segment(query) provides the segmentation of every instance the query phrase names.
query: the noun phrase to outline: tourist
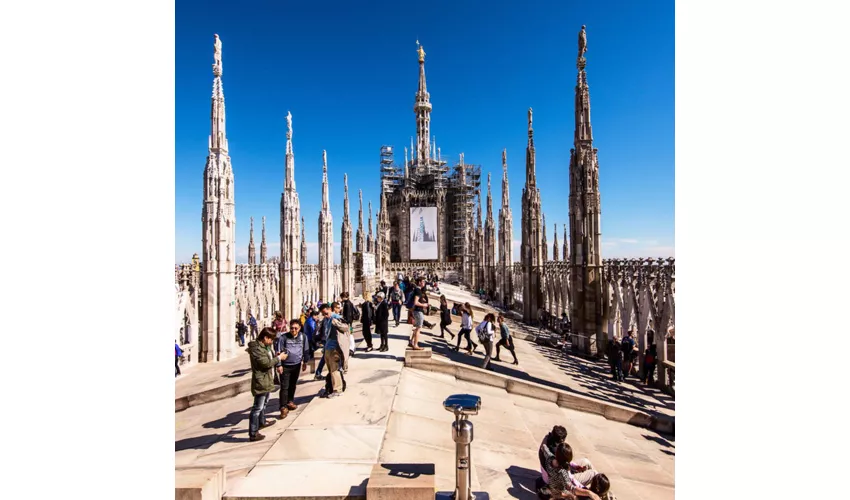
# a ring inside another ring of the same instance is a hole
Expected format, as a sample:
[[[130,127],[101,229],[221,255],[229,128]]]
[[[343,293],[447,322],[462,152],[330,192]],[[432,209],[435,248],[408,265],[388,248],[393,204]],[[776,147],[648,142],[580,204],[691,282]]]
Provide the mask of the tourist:
[[[388,328],[389,312],[384,292],[379,292],[377,295],[378,304],[375,311],[375,333],[380,335],[380,342],[379,352],[384,352],[388,350]]]
[[[248,328],[244,321],[245,320],[240,319],[237,323],[236,327],[238,336],[239,336],[240,344],[239,342],[240,347],[245,347],[245,336],[248,332]]]
[[[274,319],[272,323],[272,326],[278,337],[286,331],[286,324],[283,315],[280,311],[275,311],[274,315]]]
[[[257,322],[253,315],[254,314],[249,314],[249,319],[248,324],[250,328],[250,335],[252,341],[256,338],[258,329]]]
[[[317,349],[318,340],[316,335],[319,321],[319,312],[312,309],[308,311],[308,316],[304,323],[304,327],[303,329],[304,333],[307,337],[312,350]]]
[[[515,347],[508,327],[505,321],[503,314],[500,313],[497,319],[500,330],[500,335],[501,337],[499,341],[496,345],[496,357],[492,359],[495,361],[501,361],[500,356],[500,348],[503,347],[510,351],[514,359],[513,364],[518,366],[518,361],[515,352]]]
[[[251,392],[254,397],[254,403],[250,413],[249,430],[249,441],[263,440],[265,436],[257,432],[262,428],[273,425],[275,420],[265,420],[265,410],[270,394],[274,389],[274,369],[279,360],[285,359],[287,355],[284,351],[276,357],[271,348],[276,334],[273,329],[267,327],[262,330],[257,339],[249,342],[247,350],[249,354],[252,373]]]
[[[607,354],[613,381],[622,381],[622,359],[619,339],[615,336],[608,344]]]
[[[315,313],[320,319],[316,319],[317,323],[317,327],[314,336],[317,344],[321,342],[323,350],[319,360],[314,379],[317,380],[324,380],[322,373],[325,363],[324,349],[326,348],[327,339],[332,326],[330,318],[330,305],[323,305],[323,307],[318,307]],[[327,309],[329,313],[325,314],[325,309]]]
[[[181,371],[179,367],[179,363],[180,359],[183,355],[183,351],[180,348],[176,341],[175,344],[175,366],[176,372],[175,377],[181,375]]]
[[[378,293],[384,293],[385,298],[389,293],[389,288],[384,280],[380,280],[380,285],[377,290]]]
[[[404,295],[399,285],[399,281],[395,281],[393,288],[390,291],[388,297],[393,313],[395,324],[396,329],[399,325],[402,304],[404,301]]]
[[[652,384],[654,381],[654,374],[657,362],[657,351],[656,344],[652,343],[646,350],[644,354],[644,358],[643,369],[644,369],[643,382],[648,385]]]
[[[484,349],[484,360],[482,366],[483,369],[491,370],[491,358],[493,350],[494,331],[493,324],[495,321],[495,315],[489,312],[475,330]]]
[[[571,472],[573,452],[570,446],[566,443],[562,442],[557,445],[555,449],[555,453],[552,455],[546,447],[540,448],[546,456],[545,466],[549,479],[547,486],[551,496],[565,498],[587,497],[593,500],[600,500],[599,494],[585,487],[583,483],[574,478]]]
[[[416,350],[424,349],[418,345],[419,333],[424,323],[424,316],[426,309],[430,307],[427,301],[424,291],[424,278],[420,277],[416,279],[416,286],[412,292],[413,316],[414,321],[412,334],[409,343],[411,349]]]
[[[347,357],[347,347],[344,343],[349,327],[339,313],[342,308],[340,302],[333,302],[330,308],[325,308],[322,313],[326,315],[328,328],[324,354],[329,373],[327,377],[325,395],[330,398],[337,397],[344,391],[345,385],[343,376]]]
[[[341,352],[341,367],[340,371],[344,373],[348,370],[349,360],[353,352],[354,346],[351,324],[346,323],[342,312],[343,308],[340,302],[334,301],[330,308],[331,312],[330,314],[333,325],[336,329],[338,322],[344,325],[348,328],[337,337],[337,343]],[[357,308],[352,305],[352,309],[357,312]],[[359,312],[356,317],[359,319]]]
[[[623,378],[630,376],[635,358],[636,343],[632,336],[634,331],[629,330],[621,342],[621,346],[623,361]]]
[[[547,447],[548,455],[553,455],[558,444],[564,443],[568,434],[566,429],[562,426],[556,424],[549,433],[544,438],[540,445],[538,452],[538,457],[541,469],[541,474],[543,481],[543,485],[548,484],[549,478],[545,465],[547,457],[547,453],[544,453],[543,447]]]
[[[344,342],[342,343],[347,343],[346,347],[349,353],[346,357],[345,368],[346,370],[348,366],[347,359],[355,354],[355,344],[353,336],[353,331],[354,321],[360,320],[360,314],[356,306],[355,307],[349,298],[349,292],[341,292],[340,297],[342,300],[341,308],[342,312],[342,316],[345,322],[349,327],[349,331]]]
[[[312,358],[313,353],[306,335],[301,330],[300,320],[294,319],[290,321],[289,332],[282,335],[278,338],[275,348],[276,352],[285,353],[282,364],[277,367],[280,378],[280,391],[279,395],[280,413],[280,419],[285,419],[289,411],[297,408],[293,400],[300,371],[307,371],[308,361]]]
[[[455,353],[459,351],[461,340],[465,337],[467,341],[467,351],[471,356],[476,350],[478,345],[471,341],[470,334],[473,327],[473,322],[474,318],[472,308],[469,302],[467,302],[460,307],[461,319],[461,328],[457,336],[457,345],[454,349]]]
[[[451,312],[448,307],[447,301],[445,296],[441,294],[440,299],[440,327],[441,333],[439,338],[445,338],[445,333],[448,332],[451,337],[450,340],[454,340],[454,334],[447,328],[452,322],[451,316]]]
[[[374,319],[374,314],[375,312],[374,305],[370,300],[365,300],[361,305],[361,310],[362,312],[360,318],[362,329],[362,334],[366,344],[365,352],[369,352],[373,351],[371,330]]]

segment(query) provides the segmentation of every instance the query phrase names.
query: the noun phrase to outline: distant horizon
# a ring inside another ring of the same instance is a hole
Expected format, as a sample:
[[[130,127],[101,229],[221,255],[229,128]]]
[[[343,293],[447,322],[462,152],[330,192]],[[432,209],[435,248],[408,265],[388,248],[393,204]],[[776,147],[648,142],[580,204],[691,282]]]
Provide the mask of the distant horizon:
[[[254,9],[223,3],[216,9],[192,9],[178,1],[176,13],[175,66],[175,263],[189,263],[194,252],[201,256],[202,174],[208,148],[213,33],[221,37],[228,140],[235,178],[237,263],[247,263],[249,217],[266,217],[267,255],[280,257],[279,213],[287,112],[292,112],[296,184],[306,227],[308,263],[318,263],[318,216],[321,206],[321,151],[327,149],[331,210],[334,215],[334,264],[339,264],[344,172],[349,176],[349,192],[363,189],[364,213],[369,201],[379,206],[379,147],[393,145],[397,165],[403,163],[403,148],[415,134],[413,99],[419,77],[415,41],[419,39],[425,51],[426,79],[433,106],[431,131],[443,158],[453,164],[462,151],[466,161],[492,174],[493,215],[498,229],[502,175],[501,152],[506,147],[513,227],[514,262],[519,262],[528,108],[533,107],[537,181],[547,222],[547,254],[551,260],[556,222],[560,257],[567,218],[568,168],[574,125],[575,57],[579,27],[587,25],[588,40],[587,65],[594,143],[599,152],[603,258],[674,257],[674,41],[673,2],[610,9],[604,6],[493,6],[487,9],[438,1],[426,13],[406,4],[379,8],[338,4],[339,16],[325,18],[319,6],[267,6]],[[357,232],[357,197],[350,198],[352,230]],[[254,242],[258,258],[262,228],[255,224]],[[423,20],[413,33],[405,23],[416,16]],[[368,30],[379,14],[386,30]],[[315,20],[322,19],[321,35],[314,30]],[[486,184],[482,182],[482,203],[486,200]]]

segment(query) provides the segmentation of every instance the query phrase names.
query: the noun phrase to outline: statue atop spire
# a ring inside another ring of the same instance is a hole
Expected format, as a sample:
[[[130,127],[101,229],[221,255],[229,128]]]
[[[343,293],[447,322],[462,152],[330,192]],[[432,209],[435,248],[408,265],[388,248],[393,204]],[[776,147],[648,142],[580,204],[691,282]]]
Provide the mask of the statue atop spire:
[[[581,62],[584,60],[584,55],[587,51],[586,25],[582,25],[581,29],[578,36],[578,52],[577,63],[582,66]]]
[[[529,137],[533,133],[533,129],[532,125],[533,119],[533,111],[531,107],[528,110],[528,127]]]
[[[291,139],[293,131],[292,126],[292,116],[290,111],[288,111],[287,114],[286,118],[287,124],[287,139]]]
[[[262,215],[262,237],[260,253],[260,263],[265,265],[267,258],[267,253],[266,236],[265,223],[266,217]]]
[[[222,44],[218,34],[214,34],[214,62],[212,66],[214,76],[219,77],[222,75]]]
[[[329,210],[329,193],[328,186],[327,163],[327,159],[326,150],[323,150],[323,172],[322,195],[322,210],[325,211]]]
[[[348,193],[347,172],[344,175],[344,220],[349,220],[349,204]]]
[[[418,40],[416,42],[418,48],[417,51],[419,57],[419,61],[420,63],[424,63],[425,57],[425,52],[423,48],[420,44]]]

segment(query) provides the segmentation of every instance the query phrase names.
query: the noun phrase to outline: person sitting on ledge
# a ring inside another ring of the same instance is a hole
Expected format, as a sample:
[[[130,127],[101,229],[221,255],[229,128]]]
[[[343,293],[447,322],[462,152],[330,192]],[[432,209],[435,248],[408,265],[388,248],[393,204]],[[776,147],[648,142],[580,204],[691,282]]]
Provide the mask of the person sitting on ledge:
[[[580,497],[589,498],[593,500],[601,500],[600,496],[594,491],[587,488],[571,474],[573,453],[571,447],[566,443],[561,442],[556,446],[554,455],[550,453],[547,447],[540,448],[546,456],[545,466],[549,479],[547,487],[538,491],[538,498],[561,498],[576,499]],[[600,490],[605,485],[600,479],[595,487]]]

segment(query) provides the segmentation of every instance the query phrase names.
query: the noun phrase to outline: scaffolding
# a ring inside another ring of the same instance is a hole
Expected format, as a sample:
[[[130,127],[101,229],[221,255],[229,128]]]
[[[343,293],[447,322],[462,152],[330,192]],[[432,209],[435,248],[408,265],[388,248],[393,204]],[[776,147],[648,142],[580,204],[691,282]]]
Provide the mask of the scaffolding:
[[[447,253],[449,257],[460,258],[467,257],[472,249],[466,247],[466,239],[472,228],[472,219],[476,194],[480,191],[481,173],[481,165],[465,164],[461,160],[451,167],[446,160],[431,158],[424,162],[412,156],[407,163],[407,174],[405,178],[405,165],[399,166],[394,162],[393,146],[383,145],[380,150],[381,187],[388,198],[405,187],[414,187],[418,190],[445,190],[449,212],[448,231],[450,244]]]

